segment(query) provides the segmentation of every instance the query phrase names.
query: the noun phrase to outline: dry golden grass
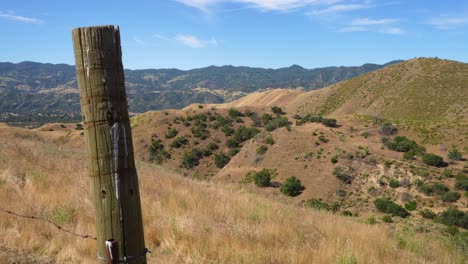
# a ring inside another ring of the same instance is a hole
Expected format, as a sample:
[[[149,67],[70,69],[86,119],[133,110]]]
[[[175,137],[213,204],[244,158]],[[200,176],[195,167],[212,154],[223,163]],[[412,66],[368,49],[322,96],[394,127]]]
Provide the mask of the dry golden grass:
[[[394,231],[383,225],[367,225],[356,220],[298,207],[291,203],[269,199],[239,185],[194,181],[144,162],[138,162],[146,239],[147,246],[154,252],[149,255],[149,263],[354,263],[404,263],[464,263],[463,254],[436,239],[436,235]],[[53,132],[31,131],[27,137],[24,130],[0,127],[0,207],[17,211],[21,213],[37,215],[61,221],[64,226],[78,233],[94,234],[93,211],[89,196],[89,183],[86,175],[85,150],[81,147],[74,147],[82,139],[76,131],[67,136],[67,132]],[[0,212],[0,251],[8,247],[6,263],[28,263],[20,255],[8,252],[24,252],[38,256],[48,256],[55,263],[96,263],[95,246],[94,241],[81,239],[59,231],[54,227],[42,222],[15,218]],[[70,140],[59,140],[66,136]]]

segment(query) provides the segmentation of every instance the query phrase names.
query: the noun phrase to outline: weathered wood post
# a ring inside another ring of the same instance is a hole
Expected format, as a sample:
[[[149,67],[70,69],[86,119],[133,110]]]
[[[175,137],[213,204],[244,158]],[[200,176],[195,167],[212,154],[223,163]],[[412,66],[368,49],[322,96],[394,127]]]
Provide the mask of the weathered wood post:
[[[72,36],[81,108],[88,154],[89,172],[92,183],[92,198],[94,203],[98,249],[98,258],[102,261],[106,261],[106,241],[112,239],[118,242],[120,254],[120,261],[127,263],[146,263],[144,238],[138,180],[135,166],[132,139],[124,80],[124,73],[121,58],[120,33],[118,27],[110,26],[98,26],[73,29]]]

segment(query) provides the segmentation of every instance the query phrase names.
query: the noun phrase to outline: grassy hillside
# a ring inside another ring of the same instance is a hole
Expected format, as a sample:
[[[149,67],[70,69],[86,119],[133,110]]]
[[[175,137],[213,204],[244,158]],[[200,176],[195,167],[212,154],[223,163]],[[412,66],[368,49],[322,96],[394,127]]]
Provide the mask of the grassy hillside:
[[[382,223],[372,225],[359,218],[349,218],[299,206],[288,199],[274,199],[258,195],[256,191],[238,184],[233,184],[199,181],[188,179],[146,162],[138,161],[138,168],[142,198],[146,243],[153,253],[149,255],[149,262],[168,263],[279,263],[323,263],[463,263],[467,259],[449,238],[441,239],[444,235],[434,226],[406,222],[400,226]],[[85,154],[83,138],[71,125],[52,125],[41,130],[27,130],[1,125],[0,130],[2,148],[0,152],[0,207],[51,219],[76,232],[94,234],[92,207],[89,195],[89,183],[86,175]],[[80,239],[59,231],[54,227],[42,222],[16,218],[0,213],[0,256],[9,263],[96,263],[94,241]],[[417,227],[430,228],[431,232],[418,231]]]
[[[395,123],[406,130],[411,130],[424,142],[434,144],[444,143],[447,147],[452,144],[461,145],[468,140],[468,104],[466,98],[468,98],[468,64],[452,61],[436,59],[419,58],[392,65],[376,71],[314,91],[293,94],[286,90],[271,91],[252,94],[231,103],[234,106],[247,106],[268,107],[273,104],[281,106],[289,112],[303,114],[317,114],[341,118],[358,118],[364,120],[380,119]]]

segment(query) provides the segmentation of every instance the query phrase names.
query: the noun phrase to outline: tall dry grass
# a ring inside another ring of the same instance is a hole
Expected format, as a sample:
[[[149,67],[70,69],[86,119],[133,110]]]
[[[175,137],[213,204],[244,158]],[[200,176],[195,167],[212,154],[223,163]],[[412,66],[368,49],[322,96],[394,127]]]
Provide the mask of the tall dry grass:
[[[463,254],[443,243],[430,234],[397,233],[382,225],[367,225],[357,220],[297,207],[293,204],[261,196],[239,185],[194,181],[144,162],[137,162],[140,181],[146,241],[153,253],[149,255],[149,263],[460,263],[464,263]],[[57,220],[74,232],[94,234],[93,210],[89,196],[85,157],[85,150],[63,140],[50,139],[45,131],[38,135],[25,137],[0,131],[0,207]],[[0,213],[0,250],[8,248],[8,259],[20,262],[22,257],[14,252],[27,252],[36,256],[48,256],[50,261],[60,263],[96,263],[95,242],[70,236],[45,223],[24,219],[19,219]]]

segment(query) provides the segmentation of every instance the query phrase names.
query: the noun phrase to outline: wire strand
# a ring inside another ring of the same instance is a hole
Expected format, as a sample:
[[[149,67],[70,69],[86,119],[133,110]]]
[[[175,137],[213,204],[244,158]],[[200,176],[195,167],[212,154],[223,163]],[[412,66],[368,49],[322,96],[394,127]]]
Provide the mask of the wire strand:
[[[53,225],[59,230],[72,235],[78,237],[85,239],[90,239],[97,240],[97,238],[93,236],[89,235],[84,235],[75,233],[69,230],[64,228],[58,224],[48,219],[36,216],[32,216],[20,214],[12,211],[0,208],[0,211],[14,216],[24,218],[43,221]]]

